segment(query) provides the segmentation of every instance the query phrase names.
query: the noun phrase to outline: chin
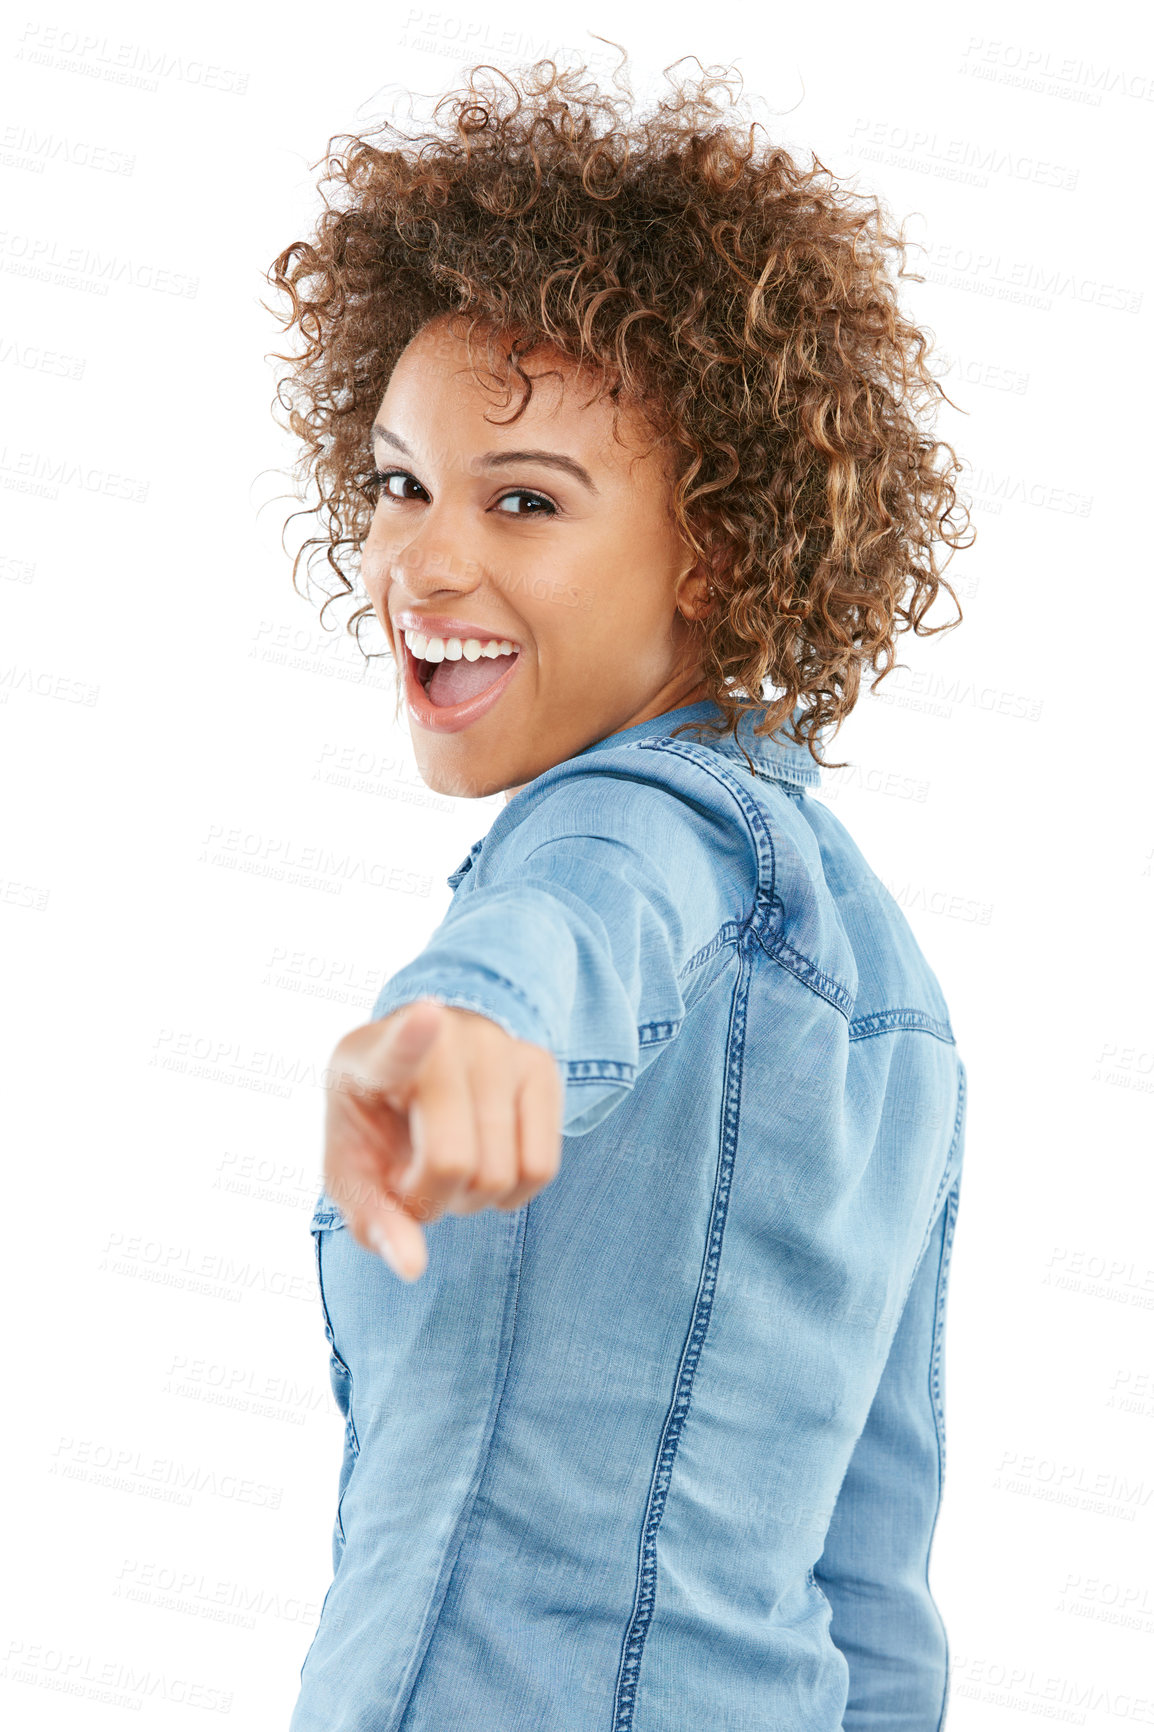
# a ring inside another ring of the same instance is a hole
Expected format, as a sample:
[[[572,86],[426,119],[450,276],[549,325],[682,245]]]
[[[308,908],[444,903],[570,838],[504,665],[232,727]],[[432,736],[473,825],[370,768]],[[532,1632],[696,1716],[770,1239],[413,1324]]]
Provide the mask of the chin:
[[[430,790],[444,796],[467,799],[491,798],[513,784],[495,775],[487,778],[466,765],[454,767],[435,759],[430,762],[417,762],[422,779]]]

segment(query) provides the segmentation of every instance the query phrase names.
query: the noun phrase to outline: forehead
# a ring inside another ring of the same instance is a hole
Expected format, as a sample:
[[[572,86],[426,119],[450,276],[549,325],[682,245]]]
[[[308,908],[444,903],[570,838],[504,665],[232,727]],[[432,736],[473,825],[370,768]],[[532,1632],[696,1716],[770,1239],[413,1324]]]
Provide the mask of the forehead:
[[[510,359],[513,337],[509,332],[488,332],[479,326],[470,343],[464,323],[445,314],[423,326],[403,349],[388,383],[383,405],[419,416],[452,410],[458,433],[467,430],[489,441],[504,426],[516,438],[518,429],[547,422],[604,449],[605,458],[656,456],[654,430],[636,405],[607,395],[608,376],[589,364],[583,366],[546,341],[519,353],[516,363],[533,382],[529,403],[514,421],[506,419],[521,403],[524,388]]]

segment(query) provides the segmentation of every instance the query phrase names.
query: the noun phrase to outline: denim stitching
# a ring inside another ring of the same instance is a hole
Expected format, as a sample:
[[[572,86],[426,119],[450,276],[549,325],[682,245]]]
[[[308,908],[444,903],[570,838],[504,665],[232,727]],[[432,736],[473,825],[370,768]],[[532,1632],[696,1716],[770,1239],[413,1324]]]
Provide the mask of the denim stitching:
[[[774,945],[774,950],[784,959],[788,957],[787,966],[794,964],[800,965],[792,970],[807,984],[838,1007],[844,1009],[847,1015],[853,1001],[852,996],[848,989],[835,977],[820,969],[782,936]]]
[[[743,949],[731,1016],[718,1169],[705,1255],[689,1331],[683,1350],[672,1402],[667,1413],[653,1474],[643,1529],[633,1612],[624,1636],[614,1708],[613,1732],[632,1732],[641,1661],[655,1602],[657,1566],[656,1547],[680,1437],[690,1406],[693,1382],[708,1328],[717,1277],[738,1135],[746,1008],[752,971]]]
[[[853,1000],[844,984],[827,974],[789,942],[778,924],[784,917],[784,906],[776,894],[776,853],[770,828],[760,805],[749,797],[739,781],[722,765],[707,758],[708,749],[683,745],[676,741],[658,738],[639,741],[635,749],[674,751],[696,763],[727,788],[741,807],[758,856],[759,876],[758,897],[746,925],[755,932],[764,950],[816,994],[835,1006],[848,1020]],[[767,942],[763,934],[766,928],[775,934]]]
[[[784,934],[780,931],[768,941],[761,932],[757,933],[758,942],[768,956],[794,975],[801,984],[828,1002],[843,1015],[848,1023],[853,1000],[849,991],[837,980],[820,970],[784,938]],[[779,910],[782,906],[778,901],[775,905]]]
[[[750,773],[759,780],[771,780],[780,783],[791,792],[802,793],[807,787],[820,787],[821,771],[818,764],[795,757],[787,744],[784,749],[791,754],[789,758],[780,757],[773,742],[765,742],[765,735],[760,738],[765,754],[751,771],[741,751],[741,747],[733,736],[719,738],[708,750],[720,751],[735,761],[740,761],[745,772]],[[682,736],[662,736],[679,742]],[[754,741],[745,741],[752,746]]]
[[[843,984],[820,969],[785,938],[781,929],[767,943],[761,932],[785,913],[779,898],[775,898],[776,862],[772,833],[759,806],[748,798],[742,785],[725,767],[707,757],[708,748],[694,747],[673,739],[659,737],[638,741],[634,749],[672,751],[696,763],[727,787],[740,806],[753,839],[759,862],[759,883],[768,864],[769,882],[762,890],[748,923],[757,933],[763,949],[807,987],[839,1009],[850,1022],[850,1039],[862,1038],[897,1027],[920,1029],[954,1045],[955,1039],[950,1023],[913,1009],[890,1009],[851,1021],[853,999]]]
[[[711,759],[710,748],[698,747],[668,738],[657,737],[637,742],[633,749],[640,751],[654,750],[674,753],[695,764],[726,788],[737,802],[743,815],[757,854],[759,891],[769,903],[773,898],[776,874],[776,856],[772,836],[759,805],[749,797],[735,775],[716,760],[716,753]],[[753,921],[757,913],[757,903],[748,920]],[[768,884],[762,883],[768,874]]]
[[[867,1014],[852,1021],[850,1031],[850,1039],[862,1039],[897,1028],[906,1028],[920,1030],[930,1033],[950,1044],[956,1044],[955,1037],[950,1023],[933,1017],[927,1013],[913,1008],[891,1008],[886,1010]]]
[[[354,1381],[350,1369],[337,1349],[324,1289],[321,1261],[321,1234],[326,1228],[315,1226],[311,1229],[314,1243],[318,1288],[325,1332],[330,1350],[330,1364],[333,1370],[348,1382],[344,1409],[344,1446],[352,1454],[354,1465],[360,1454],[360,1445],[354,1421],[353,1402]],[[342,1554],[346,1542],[342,1508],[351,1478],[351,1473],[338,1499],[335,1515],[335,1526]],[[335,1388],[332,1393],[336,1402]]]
[[[322,1187],[316,1199],[309,1225],[310,1232],[336,1225],[344,1226],[344,1222],[335,1203],[324,1188],[322,1183]]]
[[[664,1019],[639,1026],[638,1031],[639,1040],[642,1045],[659,1043],[673,1039],[681,1027],[682,1019]]]
[[[684,963],[679,975],[679,980],[685,978],[688,974],[708,961],[723,947],[738,940],[742,930],[741,924],[731,920],[725,922],[713,939],[705,944]]]
[[[930,1372],[930,1393],[938,1445],[939,1475],[939,1498],[930,1532],[925,1563],[926,1586],[932,1600],[929,1581],[929,1557],[940,1511],[945,1478],[946,1458],[943,1394],[943,1363],[944,1329],[949,1263],[954,1238],[961,1180],[959,1173],[955,1178],[946,1200],[942,1250],[940,1255]],[[950,1690],[950,1654],[949,1633],[939,1611],[945,1650],[945,1673],[942,1702],[936,1732],[940,1732],[944,1723]]]
[[[347,1385],[344,1403],[345,1431],[350,1449],[355,1457],[360,1454],[360,1446],[352,1415],[353,1380],[349,1369],[336,1353],[332,1352],[330,1356],[330,1364],[331,1374],[343,1379]]]
[[[606,1060],[568,1060],[566,1064],[566,1081],[575,1085],[605,1080],[620,1081],[631,1085],[635,1079],[637,1066],[622,1061]]]
[[[341,1477],[345,1480],[336,1504],[334,1541],[339,1541],[339,1550],[334,1542],[334,1572],[348,1539],[343,1524],[343,1506],[351,1481],[352,1473],[359,1459],[360,1447],[353,1423],[352,1410],[353,1383],[342,1363],[334,1356],[330,1356],[330,1366],[332,1374],[345,1377],[348,1385],[344,1399],[345,1422],[343,1444],[344,1450],[351,1462],[346,1473],[343,1459],[341,1466]]]
[[[326,1230],[318,1225],[311,1230],[314,1242],[318,1287],[325,1332],[332,1356],[345,1376],[349,1378],[351,1387],[352,1375],[350,1369],[337,1350],[331,1321],[325,1296],[321,1266],[321,1232]]]
[[[939,1438],[940,1459],[944,1476],[946,1448],[943,1391],[943,1341],[946,1300],[946,1272],[955,1231],[960,1185],[960,1176],[954,1179],[945,1203],[946,1215],[935,1319],[935,1343],[931,1371],[931,1389]]]
[[[754,845],[759,878],[752,909],[740,927],[728,920],[710,941],[689,958],[678,973],[679,981],[715,953],[722,945],[751,928],[757,932],[771,917],[776,869],[776,859],[772,835],[757,802],[750,799],[734,774],[718,761],[709,749],[662,738],[637,741],[632,750],[656,749],[672,752],[697,765],[728,791],[738,804]],[[608,1080],[634,1084],[638,1067],[618,1061],[606,1060],[564,1060],[566,1081],[573,1085]],[[658,1044],[674,1038],[680,1023],[648,1024],[638,1029],[639,1046]],[[521,1000],[538,1021],[542,1021],[538,1007],[513,983],[496,976],[506,988]],[[484,838],[474,844],[458,872],[462,878],[480,851]],[[425,993],[440,1002],[454,1002],[447,994]],[[463,1008],[483,1008],[460,997],[455,1000]],[[510,1033],[514,1032],[503,1019],[483,1010]],[[670,1030],[667,1034],[654,1032],[663,1028]]]

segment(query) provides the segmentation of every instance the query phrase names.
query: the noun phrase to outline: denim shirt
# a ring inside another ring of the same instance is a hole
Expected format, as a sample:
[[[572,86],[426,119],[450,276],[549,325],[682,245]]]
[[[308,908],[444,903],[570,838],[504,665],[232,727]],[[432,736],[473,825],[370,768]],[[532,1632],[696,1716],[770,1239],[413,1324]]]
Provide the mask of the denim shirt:
[[[375,1019],[422,995],[476,1010],[556,1056],[565,1089],[560,1173],[524,1207],[431,1222],[427,1273],[409,1287],[352,1239],[323,1191],[311,1221],[334,1395],[345,1421],[330,1584],[305,1662],[291,1732],[537,1732],[936,1731],[945,1715],[949,1645],[927,1575],[944,1474],[943,1344],[946,1289],[962,1162],[966,1077],[941,989],[901,910],[816,790],[822,774],[804,746],[755,736],[745,715],[736,740],[670,730],[720,713],[705,701],[605,737],[521,788],[448,879],[454,899],[430,941],[380,992]]]

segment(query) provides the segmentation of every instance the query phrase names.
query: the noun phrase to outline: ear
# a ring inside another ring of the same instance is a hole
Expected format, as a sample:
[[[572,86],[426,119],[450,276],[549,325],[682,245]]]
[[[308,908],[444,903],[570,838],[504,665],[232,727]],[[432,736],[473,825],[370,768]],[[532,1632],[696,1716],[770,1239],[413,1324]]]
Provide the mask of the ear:
[[[708,566],[697,562],[679,581],[676,596],[677,609],[687,620],[695,621],[706,616],[716,606],[716,597],[713,582],[713,575]]]

